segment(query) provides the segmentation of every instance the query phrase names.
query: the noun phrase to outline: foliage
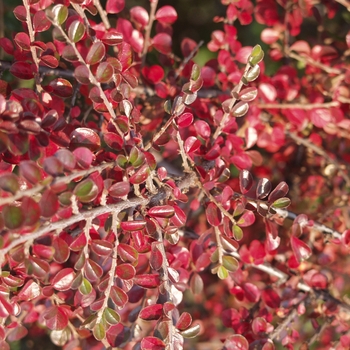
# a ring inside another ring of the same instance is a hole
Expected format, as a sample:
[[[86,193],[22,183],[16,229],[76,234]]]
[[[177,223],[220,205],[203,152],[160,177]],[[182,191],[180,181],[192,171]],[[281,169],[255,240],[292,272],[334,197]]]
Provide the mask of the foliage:
[[[350,286],[347,269],[350,243],[349,200],[349,101],[349,64],[350,34],[334,28],[341,13],[345,13],[347,1],[245,0],[221,0],[227,14],[213,19],[223,27],[213,32],[207,47],[218,55],[201,67],[193,62],[201,44],[184,37],[181,43],[182,58],[178,57],[172,51],[173,24],[178,20],[176,8],[150,0],[149,9],[138,6],[130,7],[125,0],[108,0],[102,4],[97,0],[23,0],[23,4],[11,9],[23,28],[11,37],[0,39],[3,58],[0,62],[0,238],[0,348],[4,349],[27,336],[39,339],[49,333],[52,342],[66,350],[74,348],[181,349],[210,341],[210,348],[241,349],[309,348],[315,344],[320,348],[347,349],[350,345],[350,306],[346,303]],[[267,48],[265,57],[261,45],[243,46],[238,39],[237,27],[248,25],[254,21],[262,25],[261,41]],[[265,74],[265,61],[278,67],[272,76]],[[317,28],[317,36],[307,32],[306,28]]]

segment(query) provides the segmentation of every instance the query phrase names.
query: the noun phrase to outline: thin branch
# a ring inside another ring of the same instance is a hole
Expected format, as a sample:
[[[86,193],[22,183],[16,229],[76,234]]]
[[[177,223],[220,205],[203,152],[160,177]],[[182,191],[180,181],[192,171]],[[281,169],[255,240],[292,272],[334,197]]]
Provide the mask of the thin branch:
[[[340,106],[340,102],[336,101],[331,101],[333,102],[321,103],[289,103],[283,104],[263,103],[259,103],[258,102],[257,107],[261,109],[297,109],[310,110],[318,108],[325,108],[338,107]]]
[[[269,338],[273,340],[277,339],[280,335],[281,332],[286,330],[288,327],[288,326],[298,315],[296,307],[293,307],[293,308],[289,314],[274,330],[271,334]]]
[[[146,27],[145,37],[144,42],[144,44],[141,56],[142,58],[142,66],[144,66],[146,62],[146,57],[150,43],[151,30],[152,30],[153,23],[155,19],[155,15],[158,4],[158,0],[153,0],[155,1],[150,1],[150,10],[149,21]]]
[[[115,166],[115,162],[106,163],[96,166],[92,167],[88,169],[75,172],[71,174],[60,177],[55,178],[51,183],[43,185],[39,184],[32,188],[16,193],[15,195],[3,198],[0,198],[0,206],[17,201],[25,196],[32,197],[42,191],[43,189],[52,184],[68,184],[73,180],[79,177],[85,177],[97,171],[100,172],[107,168]]]
[[[233,96],[232,96],[229,107],[228,108],[229,112],[225,112],[221,120],[220,124],[217,128],[213,136],[214,141],[222,132],[222,131],[226,125],[228,119],[235,104],[237,100],[238,99]],[[239,83],[234,89],[238,94],[244,85],[242,79],[241,79]],[[249,70],[252,68],[249,63],[247,63],[243,75],[243,77],[245,77]]]
[[[39,93],[43,91],[43,89],[41,85],[39,71],[39,62],[37,54],[35,45],[30,45],[30,49],[32,56],[36,69],[36,71],[34,75],[35,77],[36,88]],[[26,12],[26,22],[28,30],[30,41],[32,44],[35,40],[35,33],[34,33],[30,10],[29,0],[23,0],[23,4],[25,8]]]
[[[317,61],[316,61],[310,57],[306,56],[302,56],[290,51],[291,52],[287,52],[287,55],[292,58],[303,63],[306,63],[310,65],[320,69],[324,71],[329,74],[341,75],[342,73],[343,72],[339,69],[328,66]]]
[[[346,181],[348,186],[350,185],[350,179],[349,175],[345,172],[343,168],[347,166],[341,164],[335,159],[333,159],[322,149],[308,140],[302,138],[291,132],[286,131],[286,135],[290,137],[297,143],[303,145],[309,149],[313,150],[316,153],[324,158],[329,164],[333,164],[336,169],[338,170],[341,175]]]
[[[111,28],[110,22],[109,22],[106,11],[105,11],[101,5],[99,0],[93,0],[93,2],[98,11],[101,18],[107,30]]]
[[[54,26],[60,31],[60,33],[64,38],[67,43],[71,45],[78,59],[78,62],[82,64],[88,68],[90,82],[94,85],[99,89],[100,96],[102,99],[111,117],[110,120],[114,126],[121,137],[124,138],[124,134],[116,123],[115,121],[116,117],[117,117],[115,112],[112,107],[112,104],[109,102],[107,97],[101,85],[97,80],[95,76],[92,72],[89,66],[84,60],[76,46],[74,42],[72,42],[62,28],[53,21],[51,21]]]

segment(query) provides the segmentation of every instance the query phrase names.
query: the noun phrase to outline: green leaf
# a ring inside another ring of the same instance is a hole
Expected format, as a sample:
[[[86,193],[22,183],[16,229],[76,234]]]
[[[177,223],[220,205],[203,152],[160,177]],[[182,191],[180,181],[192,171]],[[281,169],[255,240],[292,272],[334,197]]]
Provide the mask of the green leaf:
[[[199,66],[196,64],[195,63],[192,67],[191,78],[191,80],[197,81],[199,79],[201,71],[200,70]]]
[[[61,25],[65,22],[68,16],[68,9],[67,7],[62,5],[63,4],[58,4],[52,8],[52,10],[47,12],[47,17],[54,21],[56,24]]]
[[[235,258],[231,256],[226,255],[224,256],[223,257],[223,265],[228,271],[233,272],[237,270],[239,266],[239,263],[236,258]]]
[[[260,45],[256,45],[253,49],[248,60],[249,64],[254,67],[256,65],[260,62],[261,62],[264,57],[264,52],[261,47]]]
[[[68,36],[72,42],[73,41],[75,43],[81,40],[85,33],[85,26],[78,20],[74,20],[70,25],[68,31]]]
[[[291,204],[291,200],[290,199],[286,197],[282,197],[273,202],[272,207],[280,209],[286,208]]]
[[[217,274],[220,279],[222,279],[222,280],[227,278],[228,276],[228,271],[224,266],[220,266],[218,269]]]
[[[96,340],[100,341],[104,339],[106,335],[106,333],[105,326],[101,323],[99,323],[95,325],[93,329],[93,334]]]
[[[120,316],[116,311],[112,309],[107,307],[104,311],[103,314],[103,316],[105,320],[108,324],[113,325],[118,324],[120,321]]]
[[[234,225],[233,228],[233,234],[234,238],[238,241],[242,239],[243,237],[243,232],[241,228],[237,225]]]
[[[90,282],[85,278],[84,278],[79,288],[79,290],[83,295],[87,295],[91,293],[92,289],[92,286]]]
[[[3,206],[2,212],[5,226],[10,229],[17,229],[21,227],[24,222],[25,218],[25,216],[23,212],[20,207],[17,207],[13,205],[8,205],[4,207]]]

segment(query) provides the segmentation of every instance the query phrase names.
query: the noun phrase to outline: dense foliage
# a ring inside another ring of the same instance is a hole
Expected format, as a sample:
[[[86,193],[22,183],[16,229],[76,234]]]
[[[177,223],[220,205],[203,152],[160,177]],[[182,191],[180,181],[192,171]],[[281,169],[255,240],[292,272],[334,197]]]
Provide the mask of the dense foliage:
[[[1,56],[0,67],[0,349],[10,349],[10,344],[26,344],[26,340],[39,341],[49,334],[52,343],[66,350],[77,349],[211,349],[346,349],[350,347],[349,265],[350,229],[349,195],[350,187],[349,54],[350,50],[349,3],[344,0],[221,0],[226,16],[213,18],[221,28],[212,32],[211,41],[205,44],[217,56],[202,67],[194,63],[203,44],[181,37],[181,58],[172,51],[173,24],[178,20],[176,8],[151,0],[147,6],[129,6],[126,0],[23,0],[23,4],[11,9],[23,29],[0,39]],[[255,22],[263,26],[259,43],[241,44],[238,31]]]

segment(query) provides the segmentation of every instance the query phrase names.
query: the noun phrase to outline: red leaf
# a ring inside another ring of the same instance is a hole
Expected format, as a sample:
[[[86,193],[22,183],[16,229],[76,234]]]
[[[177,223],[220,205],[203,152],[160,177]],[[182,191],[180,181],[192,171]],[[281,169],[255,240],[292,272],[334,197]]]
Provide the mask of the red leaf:
[[[102,240],[96,239],[91,242],[91,247],[92,251],[101,256],[108,256],[112,253],[113,249],[113,244],[105,240]]]
[[[39,221],[41,214],[40,206],[39,205],[33,198],[29,197],[24,197],[22,200],[21,208],[22,210],[25,214],[24,225],[26,226],[30,226],[34,225]]]
[[[44,11],[41,10],[36,12],[33,18],[33,26],[35,31],[37,32],[41,32],[45,31],[49,29],[51,25],[51,23],[48,19]]]
[[[193,123],[194,117],[193,119],[193,114],[189,112],[185,112],[187,113],[183,113],[180,117],[178,117],[176,122],[180,129],[181,128],[185,128],[189,126]]]
[[[130,183],[133,184],[140,184],[146,181],[150,173],[150,170],[148,164],[145,164],[135,173],[129,178]]]
[[[75,129],[71,134],[70,137],[71,138],[70,147],[71,148],[75,149],[79,147],[85,147],[89,149],[93,152],[97,150],[101,147],[101,142],[99,137],[97,133],[91,129],[83,127]]]
[[[154,36],[152,40],[152,43],[155,49],[161,53],[166,55],[167,54],[171,53],[172,39],[170,35],[165,33],[159,33]]]
[[[34,299],[38,297],[41,293],[41,289],[39,285],[34,281],[33,280],[29,280],[19,292],[17,295],[18,300],[22,300],[29,301]]]
[[[68,325],[69,319],[67,313],[63,307],[59,306],[52,306],[50,309],[45,312],[44,316],[43,316],[46,321],[46,324],[49,329],[54,330],[63,330]]]
[[[79,166],[84,169],[88,169],[94,159],[94,156],[90,150],[91,149],[89,149],[85,147],[78,147],[72,152],[73,154],[76,158],[76,160]],[[80,135],[80,136],[84,142],[83,135]]]
[[[144,350],[164,350],[166,346],[164,342],[160,339],[155,337],[149,336],[144,338],[143,338],[141,342],[141,349]]]
[[[47,189],[42,195],[42,196],[39,203],[41,211],[41,215],[45,218],[49,218],[53,216],[57,211],[59,207],[59,202],[57,196],[51,189]]]
[[[134,283],[141,287],[148,289],[155,288],[159,286],[160,284],[160,279],[158,274],[144,274],[142,275],[136,275],[134,278]]]
[[[193,153],[199,149],[201,145],[200,141],[195,137],[193,136],[191,136],[186,139],[184,147],[186,152],[189,153]]]
[[[121,264],[116,267],[116,275],[123,280],[130,280],[135,277],[136,272],[135,267],[130,264]]]
[[[296,259],[299,263],[304,260],[306,260],[311,256],[312,252],[310,247],[304,242],[298,238],[294,236],[292,236],[291,239],[291,246],[294,253]]]
[[[277,293],[272,288],[268,288],[264,290],[263,290],[261,294],[262,299],[268,307],[275,309],[279,308],[280,307],[281,299]]]
[[[128,296],[121,288],[114,286],[112,286],[110,293],[110,297],[113,302],[119,309],[123,308],[128,301]]]
[[[166,5],[158,9],[155,16],[158,21],[164,24],[170,24],[174,23],[177,19],[177,13],[175,9],[171,6]]]
[[[115,14],[120,12],[124,9],[125,5],[125,0],[107,0],[106,7],[106,12],[110,14]]]
[[[213,203],[209,203],[209,204],[206,210],[206,216],[208,221],[210,225],[214,226],[218,226],[221,224],[222,218],[221,212],[219,208]]]
[[[143,28],[148,24],[149,20],[149,15],[147,11],[143,7],[139,6],[135,6],[131,8],[129,12],[132,20],[136,22]]]
[[[162,206],[155,206],[149,209],[148,211],[148,215],[152,217],[165,218],[169,218],[173,216],[175,212],[174,207],[169,205],[166,205]]]
[[[54,288],[59,291],[66,291],[70,289],[72,285],[73,281],[75,277],[75,273],[73,269],[71,268],[64,268],[57,273],[52,280],[51,283]]]
[[[139,315],[140,318],[144,320],[158,320],[163,314],[163,305],[161,304],[155,304],[146,307],[142,309]]]
[[[67,261],[70,255],[70,251],[68,245],[65,240],[64,241],[61,237],[57,237],[53,240],[52,245],[55,251],[53,259],[58,263],[63,263]]]
[[[23,50],[28,51],[30,50],[30,44],[31,46],[29,35],[23,32],[22,32],[15,34],[14,40],[19,47]]]
[[[236,335],[233,335],[228,338],[227,339],[224,344],[224,348],[227,350],[248,350],[249,348],[249,344],[247,340],[244,336],[238,334],[234,334]]]
[[[103,269],[94,261],[90,259],[87,259],[85,263],[84,269],[86,278],[91,282],[95,282],[96,281],[103,275]]]
[[[135,231],[142,230],[146,225],[146,221],[141,220],[138,220],[134,221],[124,221],[120,224],[122,229],[128,231]]]
[[[132,246],[122,243],[121,242],[118,246],[117,251],[119,257],[125,262],[129,262],[133,264],[137,262],[138,258],[138,252]]]
[[[192,322],[192,318],[190,314],[186,312],[183,312],[178,320],[176,324],[176,328],[182,331],[186,329],[190,326]]]
[[[59,97],[65,98],[70,97],[73,93],[73,88],[71,84],[68,80],[61,78],[57,78],[50,82],[49,86],[51,87],[52,91],[52,93],[58,96]]]
[[[11,74],[20,79],[29,80],[34,78],[34,70],[32,69],[32,65],[26,62],[18,61],[16,62],[15,62],[11,65],[10,70]]]

